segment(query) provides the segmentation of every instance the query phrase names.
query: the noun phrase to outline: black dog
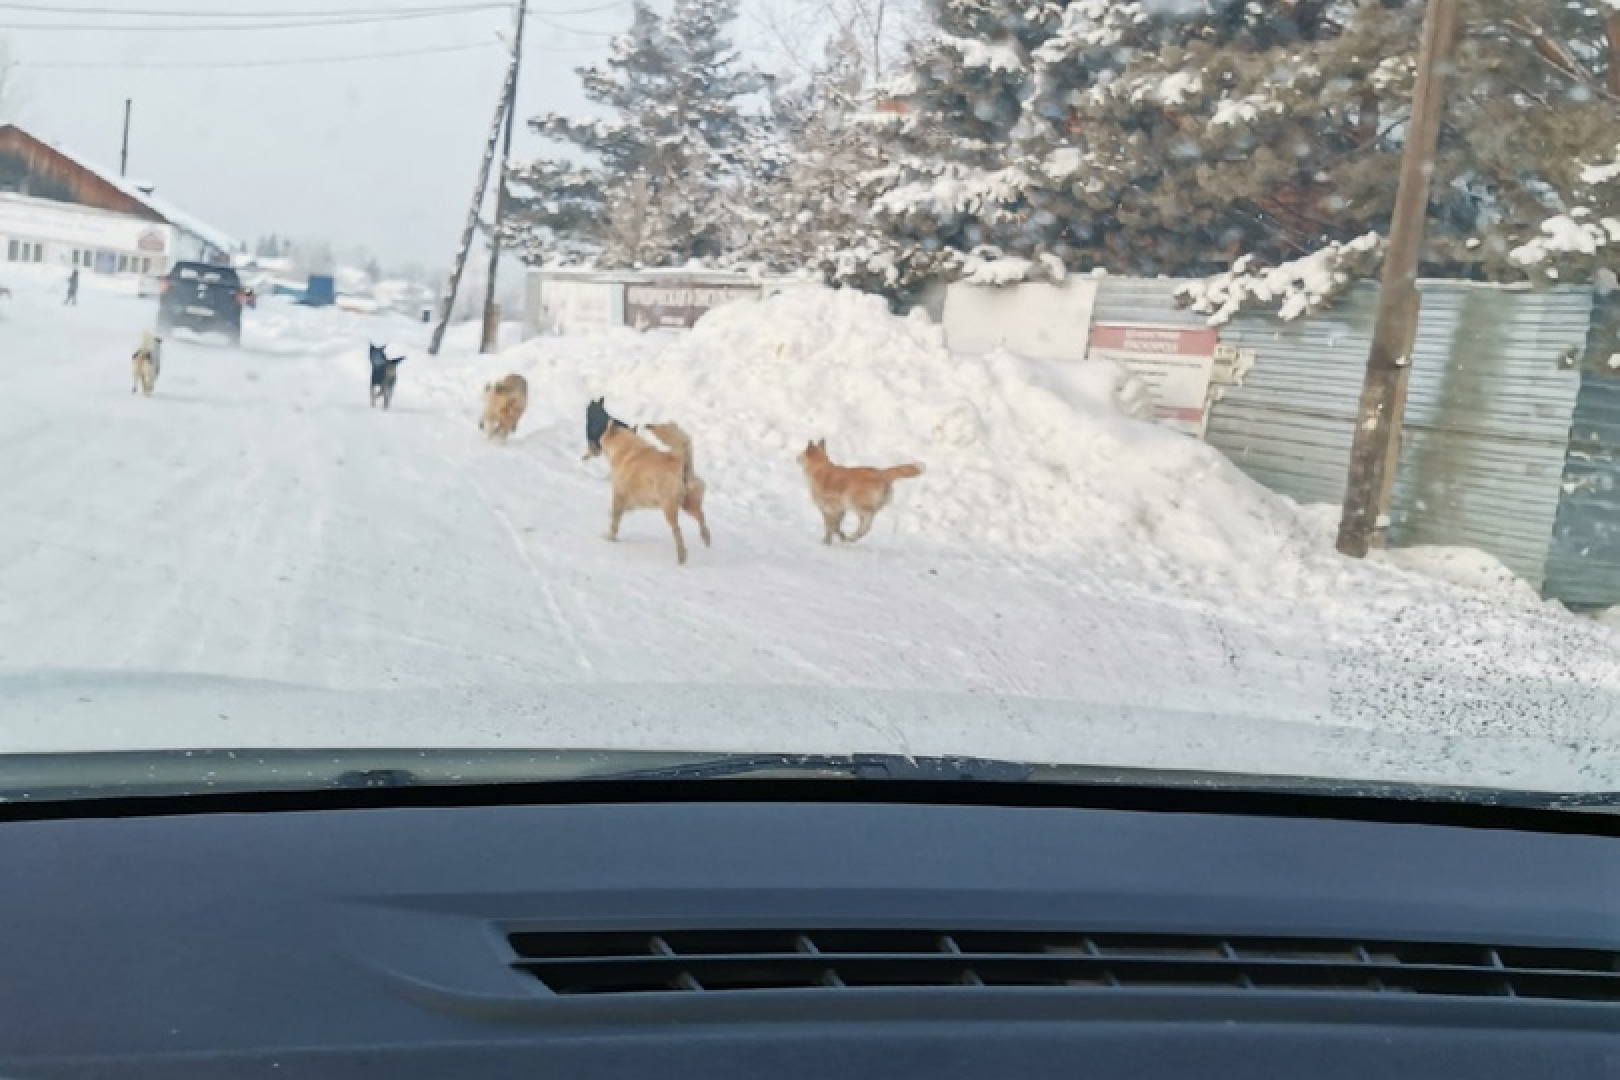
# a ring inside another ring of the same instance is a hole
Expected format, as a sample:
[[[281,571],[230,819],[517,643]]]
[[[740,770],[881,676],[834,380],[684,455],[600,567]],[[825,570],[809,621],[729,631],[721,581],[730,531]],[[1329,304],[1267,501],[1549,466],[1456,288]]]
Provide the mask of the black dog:
[[[380,399],[385,410],[389,408],[396,382],[398,365],[403,362],[403,357],[389,358],[386,353],[386,346],[370,345],[370,403],[374,408]]]
[[[588,404],[586,418],[586,433],[588,449],[583,458],[588,459],[602,453],[600,442],[601,438],[610,428],[633,428],[611,416],[605,409],[605,398],[598,398]]]

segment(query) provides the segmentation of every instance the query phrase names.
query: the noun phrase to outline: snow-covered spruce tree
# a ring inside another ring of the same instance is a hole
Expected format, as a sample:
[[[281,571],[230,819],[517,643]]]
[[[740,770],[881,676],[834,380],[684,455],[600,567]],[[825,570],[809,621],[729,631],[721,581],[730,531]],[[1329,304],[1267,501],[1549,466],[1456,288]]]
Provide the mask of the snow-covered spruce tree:
[[[1468,195],[1473,206],[1452,207],[1461,227],[1440,231],[1432,242],[1437,262],[1462,263],[1489,279],[1510,279],[1523,273],[1540,282],[1591,280],[1598,269],[1620,270],[1620,60],[1620,0],[1601,0],[1594,4],[1534,4],[1501,0],[1474,0],[1463,9],[1473,17],[1459,50],[1457,88],[1452,89],[1439,178]]]
[[[1371,70],[1325,75],[1318,54],[1347,43],[1348,28],[1328,13],[1354,14],[1357,4],[1216,2],[1193,9],[1125,0],[1076,0],[1067,4],[1020,6],[997,0],[940,0],[940,32],[915,53],[911,70],[894,88],[905,115],[895,129],[904,152],[889,176],[874,173],[875,205],[897,254],[938,245],[946,256],[979,252],[1025,258],[1031,269],[1103,267],[1117,272],[1203,274],[1222,268],[1242,252],[1268,262],[1360,235],[1360,221],[1310,213],[1313,190],[1332,188],[1335,163],[1362,164],[1352,149],[1376,138],[1371,95],[1361,89]],[[1356,28],[1362,53],[1373,58],[1409,47],[1412,18],[1378,0],[1385,19]]]
[[[1304,311],[1378,266],[1377,235],[1388,229],[1422,12],[1419,0],[1282,0],[1265,4],[1220,0],[1195,6],[1101,0],[1027,6],[998,0],[936,0],[940,32],[915,51],[910,70],[894,87],[904,117],[895,124],[893,166],[866,177],[890,261],[900,265],[927,253],[921,273],[950,272],[976,247],[1031,259],[1030,266],[1103,267],[1116,272],[1206,275],[1244,261],[1217,306],[1280,302]],[[1424,272],[1499,279],[1581,270],[1596,258],[1592,229],[1571,230],[1564,220],[1599,222],[1611,212],[1594,166],[1620,156],[1620,72],[1610,57],[1616,7],[1520,0],[1464,0],[1437,167]]]
[[[866,76],[861,51],[848,35],[837,35],[830,41],[825,58],[802,83],[784,88],[773,100],[772,124],[756,133],[748,164],[752,185],[748,237],[740,259],[775,272],[811,271],[829,278],[837,261],[877,238],[870,235],[870,215],[855,186],[861,176],[881,163],[881,147],[865,122]]]
[[[873,126],[881,141],[884,162],[858,178],[858,199],[870,208],[876,241],[848,251],[835,270],[838,280],[903,296],[927,281],[953,275],[965,253],[992,244],[1017,254],[1040,247],[1042,236],[1023,228],[1027,209],[1021,198],[1029,159],[1022,122],[1031,83],[1030,53],[1058,32],[1064,20],[1064,7],[1055,3],[1016,4],[1001,0],[934,0],[931,15],[937,29],[912,47],[907,71],[881,88],[877,121]]]
[[[742,66],[728,34],[736,16],[736,0],[677,0],[666,18],[637,1],[629,30],[614,40],[608,60],[579,71],[587,98],[608,114],[597,119],[550,114],[530,121],[532,131],[576,149],[568,158],[539,160],[513,170],[510,180],[512,193],[505,239],[529,262],[570,261],[617,267],[670,266],[720,258],[737,242],[739,192],[744,180],[742,162],[759,122],[749,111],[749,99],[761,89],[762,78]]]
[[[1460,30],[1446,74],[1446,108],[1433,178],[1422,270],[1427,274],[1491,280],[1590,280],[1600,267],[1620,265],[1608,246],[1620,241],[1620,188],[1600,165],[1620,148],[1620,62],[1612,43],[1620,40],[1620,11],[1615,4],[1526,3],[1521,0],[1466,0],[1460,6]],[[1322,241],[1344,241],[1350,229],[1383,233],[1392,209],[1404,121],[1412,87],[1419,4],[1400,8],[1412,35],[1402,48],[1383,52],[1368,81],[1369,124],[1378,134],[1367,151],[1326,171],[1328,185],[1318,184],[1308,209],[1335,211],[1336,234],[1324,229],[1309,256],[1289,263],[1285,252],[1249,260],[1235,282],[1250,298],[1224,297],[1215,315],[1255,303],[1304,311],[1355,280],[1377,270],[1365,244],[1341,244],[1323,251]],[[1365,41],[1389,41],[1374,5],[1362,5],[1323,56],[1325,73],[1366,57]]]

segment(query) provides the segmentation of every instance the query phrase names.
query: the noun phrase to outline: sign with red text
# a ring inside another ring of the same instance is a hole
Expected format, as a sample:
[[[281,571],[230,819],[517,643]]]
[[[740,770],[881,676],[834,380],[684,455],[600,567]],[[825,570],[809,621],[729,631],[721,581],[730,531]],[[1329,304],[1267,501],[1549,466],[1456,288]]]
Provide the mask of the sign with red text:
[[[1153,395],[1155,420],[1162,425],[1202,438],[1207,420],[1211,379],[1219,332],[1211,328],[1185,328],[1098,324],[1091,327],[1088,356],[1115,360],[1145,381]]]

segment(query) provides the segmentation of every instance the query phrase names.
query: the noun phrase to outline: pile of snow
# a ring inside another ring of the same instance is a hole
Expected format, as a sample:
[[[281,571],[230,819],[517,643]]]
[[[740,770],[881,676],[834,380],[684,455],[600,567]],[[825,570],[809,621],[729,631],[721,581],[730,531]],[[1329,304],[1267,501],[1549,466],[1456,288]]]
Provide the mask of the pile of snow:
[[[1449,546],[1419,546],[1378,551],[1376,555],[1379,561],[1448,584],[1505,607],[1541,608],[1546,603],[1529,583],[1516,575],[1496,557],[1475,549]]]
[[[948,353],[940,329],[922,317],[893,317],[881,299],[852,291],[808,288],[714,310],[685,336],[639,335],[627,331],[581,339],[539,339],[483,365],[453,388],[469,411],[477,407],[478,386],[497,369],[521,372],[531,383],[525,438],[574,450],[582,446],[584,405],[602,395],[612,413],[630,424],[675,419],[695,437],[697,465],[715,499],[772,520],[817,528],[796,457],[808,440],[824,437],[836,463],[883,465],[920,460],[928,467],[921,480],[899,484],[894,507],[880,521],[878,530],[979,549],[1060,550],[1096,559],[1100,569],[1119,557],[1157,565],[1170,575],[1276,575],[1308,552],[1311,540],[1291,504],[1249,480],[1211,446],[1139,420],[1146,398],[1139,381],[1113,362],[1049,363],[1000,352],[977,358]]]
[[[335,306],[309,308],[283,296],[260,297],[255,308],[243,313],[243,346],[248,352],[263,355],[292,356],[306,354],[365,353],[356,341],[357,328],[373,343],[389,346],[391,354],[406,350],[402,347],[422,334],[422,325],[401,316],[384,315],[357,323],[354,315]]]

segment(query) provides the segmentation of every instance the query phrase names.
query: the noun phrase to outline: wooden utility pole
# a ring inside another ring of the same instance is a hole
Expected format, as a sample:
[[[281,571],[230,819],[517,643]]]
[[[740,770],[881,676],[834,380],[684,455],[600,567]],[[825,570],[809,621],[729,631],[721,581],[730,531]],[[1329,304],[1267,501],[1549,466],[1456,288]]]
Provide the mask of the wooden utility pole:
[[[122,143],[120,161],[120,177],[127,176],[132,107],[132,100],[126,97],[124,115]]]
[[[463,232],[446,292],[441,301],[440,319],[435,327],[428,352],[431,356],[439,353],[453,310],[478,224],[479,212],[488,186],[489,176],[514,94],[521,57],[520,51],[525,3],[520,0],[516,32],[507,71],[490,130]]]
[[[514,43],[514,61],[507,87],[503,143],[499,168],[495,175],[495,204],[489,242],[489,260],[483,314],[483,334],[480,352],[487,353],[497,351],[500,315],[496,302],[497,275],[501,250],[500,233],[507,207],[507,178],[517,103],[518,75],[527,0],[519,0]]]
[[[1401,162],[1399,182],[1382,275],[1375,323],[1353,440],[1346,493],[1336,547],[1342,554],[1365,557],[1379,528],[1384,525],[1397,466],[1410,363],[1420,306],[1416,279],[1443,104],[1443,72],[1456,31],[1456,0],[1427,0],[1417,64],[1417,74]]]

